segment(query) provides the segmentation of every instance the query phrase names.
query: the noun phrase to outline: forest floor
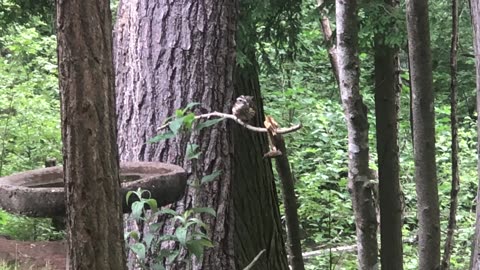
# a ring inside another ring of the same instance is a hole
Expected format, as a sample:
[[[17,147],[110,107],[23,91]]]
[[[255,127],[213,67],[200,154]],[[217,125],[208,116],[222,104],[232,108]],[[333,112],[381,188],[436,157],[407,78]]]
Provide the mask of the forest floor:
[[[23,241],[10,240],[0,236],[0,261],[13,266],[17,265],[16,269],[23,270],[37,269],[60,270],[66,269],[66,261],[67,245],[65,241],[43,241],[39,242]]]

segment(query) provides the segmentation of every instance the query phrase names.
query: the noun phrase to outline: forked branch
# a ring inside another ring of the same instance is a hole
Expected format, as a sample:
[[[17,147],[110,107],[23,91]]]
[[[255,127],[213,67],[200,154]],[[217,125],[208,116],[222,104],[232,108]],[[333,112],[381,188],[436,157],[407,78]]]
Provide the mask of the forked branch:
[[[196,114],[195,119],[208,119],[213,117],[217,117],[221,118],[230,119],[236,122],[246,128],[252,131],[257,132],[262,132],[266,133],[268,132],[267,128],[256,127],[248,124],[244,122],[235,116],[236,115],[231,114],[216,112],[212,112],[205,114],[197,115]],[[302,126],[302,124],[298,124],[287,128],[280,128],[275,131],[279,134],[286,134],[299,130]],[[169,123],[166,123],[157,129],[157,131],[164,130],[167,126],[168,128]]]

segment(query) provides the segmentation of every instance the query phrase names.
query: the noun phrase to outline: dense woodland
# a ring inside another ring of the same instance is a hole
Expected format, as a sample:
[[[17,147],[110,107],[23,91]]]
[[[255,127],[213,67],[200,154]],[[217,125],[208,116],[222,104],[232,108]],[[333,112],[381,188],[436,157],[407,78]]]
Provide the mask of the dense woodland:
[[[102,0],[0,0],[0,177],[45,166],[45,161],[53,159],[64,166],[67,215],[66,230],[59,230],[51,219],[29,218],[0,210],[0,235],[22,241],[68,241],[71,269],[265,269],[464,269],[480,269],[480,207],[476,207],[479,183],[478,112],[480,98],[480,1],[439,0],[309,1],[283,0],[194,1]],[[131,216],[138,226],[121,228],[118,161],[159,161],[179,165],[189,173],[189,184],[182,199],[157,211],[150,200],[143,200],[155,214],[143,211],[143,204]],[[201,118],[210,112],[229,113],[240,95],[253,96],[255,115],[247,124],[267,128],[268,132],[254,132],[234,119]],[[276,123],[282,128],[299,127],[287,134],[277,134]],[[0,269],[17,269],[6,264],[0,261]],[[85,208],[84,201],[89,201],[95,208]]]

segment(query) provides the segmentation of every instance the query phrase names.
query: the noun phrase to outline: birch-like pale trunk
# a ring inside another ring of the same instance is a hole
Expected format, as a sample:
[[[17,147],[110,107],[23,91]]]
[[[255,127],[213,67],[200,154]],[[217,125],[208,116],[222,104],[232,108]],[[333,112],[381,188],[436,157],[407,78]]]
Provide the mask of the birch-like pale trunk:
[[[348,151],[349,161],[348,188],[352,198],[355,219],[358,250],[358,261],[359,269],[378,269],[377,222],[373,195],[374,184],[370,182],[368,134],[368,128],[367,109],[362,100],[359,89],[358,27],[357,10],[357,0],[336,0],[337,47],[339,84],[341,94],[341,98],[348,130]]]

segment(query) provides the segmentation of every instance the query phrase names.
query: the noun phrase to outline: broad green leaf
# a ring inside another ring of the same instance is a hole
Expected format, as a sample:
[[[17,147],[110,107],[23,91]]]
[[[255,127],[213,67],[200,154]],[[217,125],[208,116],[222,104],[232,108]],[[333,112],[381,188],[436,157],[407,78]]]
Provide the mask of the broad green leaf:
[[[187,160],[196,159],[200,156],[201,153],[196,151],[200,147],[196,144],[189,144],[188,143],[186,151],[187,149],[186,157],[187,155]]]
[[[184,117],[179,117],[181,118],[177,118],[170,122],[169,127],[173,134],[177,135],[184,122]]]
[[[146,251],[145,246],[141,243],[137,243],[130,245],[130,249],[138,256],[138,258],[142,260],[145,259]]]
[[[156,223],[150,224],[149,228],[150,232],[150,233],[154,234],[154,233],[158,232],[159,229],[163,226],[163,222],[159,223]]]
[[[143,241],[145,242],[146,248],[146,249],[150,249],[151,244],[154,238],[154,235],[150,233],[146,233],[145,235],[144,233]]]
[[[132,205],[132,216],[137,220],[139,220],[140,219],[143,212],[144,207],[144,203],[140,201],[135,201]]]
[[[175,216],[179,215],[178,214],[178,213],[171,209],[165,208],[166,209],[161,209],[159,212],[162,214],[169,214]]]
[[[186,244],[188,251],[194,254],[197,258],[201,258],[203,256],[204,248],[207,247],[211,247],[213,246],[211,242],[203,239],[195,239],[187,242]]]
[[[144,202],[149,205],[150,209],[154,212],[157,212],[158,210],[157,202],[156,200],[151,198],[152,199],[148,199]]]
[[[189,221],[189,223],[194,223],[192,224],[198,225],[204,228],[205,229],[209,228],[208,227],[203,221],[197,218],[190,218]],[[187,225],[188,227],[188,222]]]
[[[201,180],[201,184],[203,184],[211,182],[217,178],[221,173],[223,171],[219,170],[217,170],[212,173],[212,174],[204,176]]]
[[[226,118],[215,118],[217,119],[213,119],[207,120],[198,124],[195,128],[196,130],[200,130],[204,128],[212,126],[224,120]]]
[[[167,262],[170,263],[171,263],[176,259],[180,252],[180,250],[174,250],[170,252],[170,253],[167,257]]]
[[[160,134],[148,140],[147,143],[151,144],[152,143],[156,143],[163,140],[174,138],[176,136],[173,132],[169,131],[162,134]]]
[[[176,236],[179,243],[183,246],[187,245],[186,244],[187,236],[188,229],[184,227],[178,227],[175,232],[175,236]]]

